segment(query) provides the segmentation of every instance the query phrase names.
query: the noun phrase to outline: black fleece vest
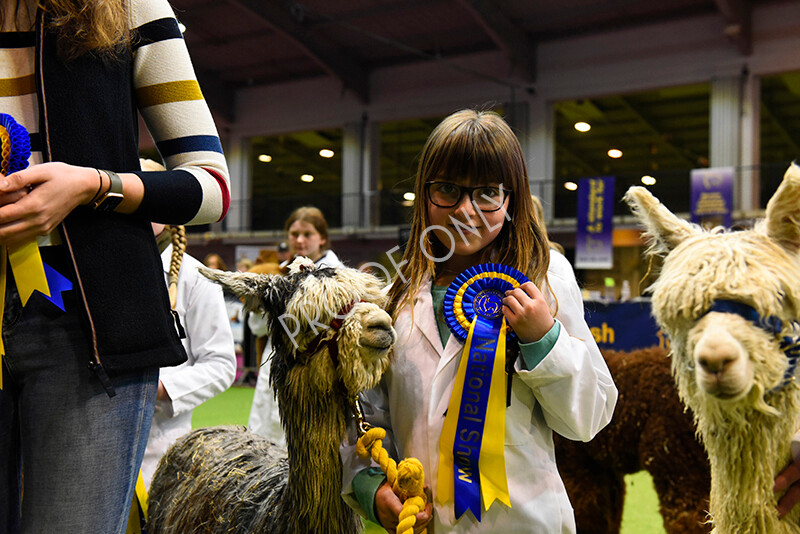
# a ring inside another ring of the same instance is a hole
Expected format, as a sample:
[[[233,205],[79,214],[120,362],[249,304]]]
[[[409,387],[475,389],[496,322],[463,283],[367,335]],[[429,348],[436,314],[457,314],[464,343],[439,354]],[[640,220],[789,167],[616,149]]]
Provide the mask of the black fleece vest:
[[[107,371],[179,364],[187,360],[170,312],[162,265],[149,221],[133,215],[103,214],[82,206],[75,209],[60,226],[61,235],[71,253],[78,283],[74,290],[82,292],[87,328],[96,342],[97,355]],[[91,54],[66,62],[60,62],[55,34],[44,30],[41,15],[37,22],[36,74],[43,159],[122,172],[139,171],[137,109],[134,99],[131,53],[127,51],[114,61],[100,59]]]

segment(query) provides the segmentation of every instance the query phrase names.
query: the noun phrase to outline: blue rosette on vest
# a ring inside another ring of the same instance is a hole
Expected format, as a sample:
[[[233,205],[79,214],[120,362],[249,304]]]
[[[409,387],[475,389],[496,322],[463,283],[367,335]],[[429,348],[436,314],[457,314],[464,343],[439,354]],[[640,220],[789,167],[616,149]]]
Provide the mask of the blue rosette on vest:
[[[60,292],[71,289],[71,282],[42,261],[36,238],[19,244],[0,247],[0,319],[4,313],[4,308],[7,272],[7,263],[13,273],[17,289],[22,305],[26,305],[31,295],[37,291],[64,311],[64,306]],[[0,172],[4,177],[23,170],[28,166],[31,153],[30,136],[26,129],[10,115],[0,112]],[[0,332],[0,360],[5,352]],[[2,389],[2,362],[0,361],[0,389]],[[32,187],[28,185],[28,192]]]
[[[2,158],[0,166],[0,171],[4,176],[26,168],[31,154],[30,141],[30,137],[26,129],[22,126],[10,115],[4,113],[0,113],[0,143],[2,146]]]
[[[507,337],[514,334],[508,331],[502,309],[502,302],[506,291],[513,289],[528,281],[526,275],[511,267],[499,264],[487,263],[469,268],[457,276],[446,291],[444,302],[444,318],[454,335],[465,342],[441,436],[437,496],[439,503],[454,502],[455,519],[459,519],[469,509],[479,522],[483,511],[488,509],[496,499],[511,507],[506,476],[504,456],[505,390],[507,382],[505,371],[505,350]]]

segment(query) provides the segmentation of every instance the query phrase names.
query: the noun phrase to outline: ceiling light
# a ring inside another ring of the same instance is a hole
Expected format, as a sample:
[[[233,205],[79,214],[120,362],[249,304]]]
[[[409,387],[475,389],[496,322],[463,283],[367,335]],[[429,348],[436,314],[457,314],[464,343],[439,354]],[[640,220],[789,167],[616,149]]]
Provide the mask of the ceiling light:
[[[411,192],[406,192],[405,194],[404,192],[403,198],[408,201],[413,201],[415,198],[415,193]]]
[[[621,150],[614,148],[613,148],[607,151],[608,156],[615,159],[620,158],[621,158],[623,154]]]
[[[262,154],[258,156],[258,160],[261,162],[267,163],[272,161],[272,156],[267,154]]]
[[[299,178],[304,182],[309,183],[314,181],[314,177],[312,175],[308,174],[304,174]]]
[[[649,175],[646,175],[641,177],[641,182],[645,185],[646,185],[650,186],[655,184],[656,183],[656,179],[654,177]]]
[[[577,190],[578,186],[576,183],[571,181],[568,181],[564,183],[565,190],[566,189],[570,191],[574,191]]]
[[[575,129],[580,132],[586,132],[590,130],[591,129],[591,125],[590,124],[586,122],[581,121],[575,123],[574,126]]]
[[[329,149],[323,149],[319,151],[319,155],[324,158],[330,158],[334,156],[334,151],[333,151]]]

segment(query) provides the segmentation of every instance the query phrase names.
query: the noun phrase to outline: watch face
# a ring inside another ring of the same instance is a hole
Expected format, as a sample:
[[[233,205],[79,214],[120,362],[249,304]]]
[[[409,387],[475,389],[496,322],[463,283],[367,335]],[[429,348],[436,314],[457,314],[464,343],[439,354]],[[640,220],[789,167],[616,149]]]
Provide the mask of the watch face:
[[[107,212],[112,211],[121,203],[123,199],[123,193],[108,192],[106,195],[97,202],[94,208],[96,211]]]
[[[115,172],[106,170],[105,172],[110,180],[109,188],[103,196],[103,197],[96,202],[93,207],[95,211],[108,212],[112,211],[123,201],[123,184],[121,178]]]

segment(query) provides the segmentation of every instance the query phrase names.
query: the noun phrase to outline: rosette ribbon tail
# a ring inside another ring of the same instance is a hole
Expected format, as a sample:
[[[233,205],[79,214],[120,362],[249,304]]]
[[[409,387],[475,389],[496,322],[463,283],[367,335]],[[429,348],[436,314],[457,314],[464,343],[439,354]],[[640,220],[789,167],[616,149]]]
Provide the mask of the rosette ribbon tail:
[[[480,522],[482,508],[487,510],[496,499],[510,507],[504,456],[505,392],[505,356],[506,324],[502,316],[491,318],[476,316],[472,322],[462,355],[441,437],[437,492],[437,500],[442,503],[453,500],[456,520],[469,509]]]
[[[39,291],[48,297],[51,296],[45,269],[36,240],[35,239],[20,245],[8,248],[8,261],[12,269],[22,305],[25,306],[28,300],[34,291]]]
[[[505,370],[506,338],[506,322],[503,318],[498,338],[498,342],[493,364],[491,382],[487,408],[487,413],[492,414],[486,421],[480,459],[480,478],[482,497],[484,508],[487,512],[494,501],[498,500],[510,508],[511,504],[509,494],[504,456],[505,434],[506,387],[508,383]]]
[[[146,534],[147,530],[146,525],[148,510],[148,497],[146,488],[141,470],[138,475],[129,515],[128,522],[126,530],[126,534]]]
[[[38,290],[50,298],[50,291],[48,282],[45,272],[45,267],[42,261],[37,242],[34,239],[28,242],[11,247],[2,247],[2,268],[0,268],[0,287],[2,291],[3,301],[0,305],[0,341],[0,390],[3,386],[2,373],[2,358],[5,353],[4,345],[2,341],[2,317],[4,313],[4,299],[7,282],[7,263],[9,264],[13,273],[22,305],[26,304],[33,292]]]

